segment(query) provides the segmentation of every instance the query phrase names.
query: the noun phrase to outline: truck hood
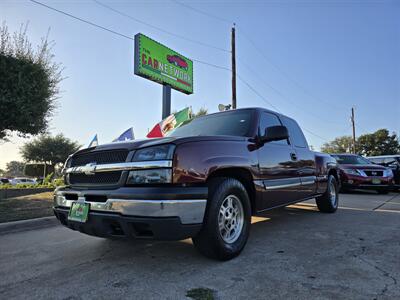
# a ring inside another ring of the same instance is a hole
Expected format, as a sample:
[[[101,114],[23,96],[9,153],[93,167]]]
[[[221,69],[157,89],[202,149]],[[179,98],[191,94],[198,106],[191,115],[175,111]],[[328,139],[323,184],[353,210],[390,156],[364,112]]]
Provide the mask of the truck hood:
[[[211,141],[245,141],[249,139],[245,137],[227,136],[192,136],[190,137],[168,137],[160,138],[140,139],[131,141],[110,143],[80,150],[76,153],[81,153],[85,152],[106,150],[121,149],[125,149],[129,151],[147,147],[165,144],[171,143],[177,145],[184,143],[190,142]]]

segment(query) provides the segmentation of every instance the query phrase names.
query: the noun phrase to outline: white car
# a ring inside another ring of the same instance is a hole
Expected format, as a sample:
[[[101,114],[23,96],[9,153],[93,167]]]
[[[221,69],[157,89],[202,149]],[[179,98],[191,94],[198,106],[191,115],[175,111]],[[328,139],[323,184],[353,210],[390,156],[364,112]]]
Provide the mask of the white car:
[[[37,183],[35,179],[29,178],[19,177],[21,178],[15,178],[10,181],[12,185],[23,184],[34,185],[38,184]]]

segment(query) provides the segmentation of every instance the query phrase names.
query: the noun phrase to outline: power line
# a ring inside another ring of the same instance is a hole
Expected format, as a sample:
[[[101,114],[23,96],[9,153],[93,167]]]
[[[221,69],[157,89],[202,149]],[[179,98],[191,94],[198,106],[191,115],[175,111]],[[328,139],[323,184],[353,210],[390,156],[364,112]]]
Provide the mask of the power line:
[[[280,113],[282,113],[281,110],[270,102],[263,96],[253,87],[239,75],[237,74],[238,79],[242,82],[251,90],[265,102],[270,106]],[[317,134],[306,128],[302,127],[303,129],[303,130],[316,137],[327,142],[329,142],[329,140]]]
[[[285,71],[269,59],[267,57],[264,53],[265,52],[261,51],[251,38],[239,27],[239,30],[242,34],[257,51],[264,60],[277,70],[289,81],[303,91],[303,93],[307,94],[308,95],[319,103],[323,102],[337,109],[342,110],[343,110],[343,107],[340,107],[335,105],[328,101],[322,100],[321,98],[317,97],[313,94]]]
[[[134,40],[133,38],[121,33],[115,31],[111,29],[105,27],[86,20],[68,13],[55,8],[35,0],[29,0],[32,2],[38,5],[45,7],[49,9],[57,12],[70,17],[74,19],[78,20],[85,23],[97,28],[107,31],[114,34],[125,38],[130,40]]]
[[[341,122],[331,121],[333,120],[328,120],[319,116],[319,115],[313,113],[307,110],[304,110],[304,107],[302,107],[290,99],[279,90],[270,84],[263,80],[260,79],[264,76],[262,76],[249,66],[242,61],[244,60],[238,59],[239,62],[251,72],[255,74],[259,80],[261,82],[266,86],[271,89],[289,103],[298,108],[302,109],[302,111],[317,119],[322,120],[322,121],[334,124],[342,124]]]
[[[267,63],[271,65],[277,70],[282,73],[285,77],[300,89],[306,94],[313,98],[319,103],[323,102],[329,105],[338,109],[343,110],[343,108],[337,106],[332,104],[331,102],[325,101],[316,96],[311,93],[304,87],[298,82],[291,77],[288,73],[281,69],[281,68],[266,57],[263,51],[261,51],[249,36],[239,27],[239,29],[244,37],[248,40],[253,47],[257,50]],[[235,22],[207,12],[196,8],[185,3],[175,0],[169,0],[186,8],[194,11],[198,13],[217,20],[227,23],[231,24]],[[276,88],[271,87],[276,91]],[[279,91],[278,94],[282,95]]]
[[[35,0],[28,0],[34,3],[54,11],[67,16],[74,19],[92,26],[105,31],[132,41],[135,39],[131,37],[116,31],[103,26],[73,15],[64,11],[55,8]],[[230,69],[226,67],[217,65],[200,60],[196,59],[191,59],[194,61],[198,63],[212,67],[219,69],[230,71]]]
[[[235,22],[219,16],[211,14],[205,11],[198,9],[187,4],[176,0],[170,0],[170,1],[182,6],[189,9],[194,11],[198,13],[220,21],[225,23],[232,24]]]
[[[130,40],[135,40],[131,37],[116,31],[103,26],[73,15],[64,11],[55,8],[35,0],[29,0],[36,4],[64,15],[97,28],[108,32],[113,34]],[[252,86],[238,74],[237,75],[238,79],[241,81],[251,90],[270,106],[276,110],[276,111],[281,112],[277,107],[270,102],[263,96]],[[195,62],[216,68],[228,71],[232,70],[226,67],[213,64],[202,61],[201,60],[193,59]],[[304,130],[317,137],[326,141],[326,139],[316,134],[309,130],[304,128]]]
[[[257,95],[265,102],[270,106],[276,110],[277,111],[281,113],[281,111],[275,106],[270,102],[263,96],[253,87],[245,80],[238,74],[237,75],[238,79],[243,83],[251,90]]]
[[[230,51],[201,41],[191,39],[174,33],[144,21],[130,15],[114,8],[97,0],[92,0],[92,1],[101,6],[113,12],[122,16],[130,19],[136,22],[147,26],[164,33],[181,39],[187,41],[198,44],[199,45],[217,50],[224,52],[230,53]]]

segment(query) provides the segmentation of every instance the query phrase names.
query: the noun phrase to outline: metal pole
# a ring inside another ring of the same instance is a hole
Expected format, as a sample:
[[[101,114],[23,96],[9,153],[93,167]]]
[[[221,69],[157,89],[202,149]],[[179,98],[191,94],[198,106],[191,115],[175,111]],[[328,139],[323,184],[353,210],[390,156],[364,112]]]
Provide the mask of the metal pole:
[[[354,109],[352,106],[351,113],[352,130],[353,136],[353,154],[356,154],[356,141],[355,124],[355,118]]]
[[[171,113],[171,87],[168,85],[163,85],[162,105],[162,119],[164,119],[170,115]]]
[[[237,108],[236,89],[236,60],[235,41],[235,25],[234,23],[232,28],[231,35],[231,45],[232,65],[232,109],[236,109]]]

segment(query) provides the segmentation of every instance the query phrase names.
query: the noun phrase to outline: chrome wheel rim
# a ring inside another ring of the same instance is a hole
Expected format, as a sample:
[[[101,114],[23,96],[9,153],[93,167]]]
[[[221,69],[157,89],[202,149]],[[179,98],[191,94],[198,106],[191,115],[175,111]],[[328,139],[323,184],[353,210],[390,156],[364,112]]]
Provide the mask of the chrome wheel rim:
[[[332,182],[331,181],[329,185],[330,189],[330,198],[331,204],[335,207],[337,203],[337,199],[336,188],[335,184]]]
[[[239,237],[242,231],[244,222],[244,212],[242,204],[238,197],[234,195],[228,195],[223,201],[220,208],[218,218],[219,232],[222,239],[227,243],[234,243]]]

